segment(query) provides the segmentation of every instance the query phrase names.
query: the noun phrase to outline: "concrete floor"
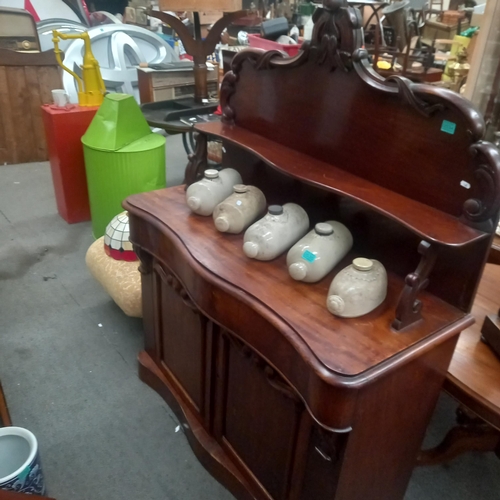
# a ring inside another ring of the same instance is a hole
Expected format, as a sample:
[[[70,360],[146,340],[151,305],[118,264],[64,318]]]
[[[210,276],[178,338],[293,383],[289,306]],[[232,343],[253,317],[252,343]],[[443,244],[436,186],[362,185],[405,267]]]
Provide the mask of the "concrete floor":
[[[142,326],[139,320],[126,317],[92,278],[84,263],[85,252],[93,240],[88,222],[68,226],[57,214],[48,163],[32,164],[0,167],[0,378],[5,390],[14,424],[30,429],[38,438],[49,494],[60,500],[224,500],[234,498],[204,470],[191,451],[173,413],[158,395],[138,380],[136,356],[142,345]],[[492,454],[471,454],[458,458],[447,465],[415,470],[405,499],[410,500],[469,500],[473,499],[496,500],[500,498],[500,461]],[[454,402],[442,395],[429,429],[426,444],[436,444],[453,422]],[[186,161],[179,138],[172,137],[167,140],[167,176],[169,185],[180,184]]]

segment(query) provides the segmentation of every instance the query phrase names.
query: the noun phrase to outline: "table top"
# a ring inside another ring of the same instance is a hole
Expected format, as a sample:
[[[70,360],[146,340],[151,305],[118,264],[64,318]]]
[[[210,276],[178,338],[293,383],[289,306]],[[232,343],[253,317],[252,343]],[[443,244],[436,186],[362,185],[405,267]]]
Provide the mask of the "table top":
[[[59,107],[52,104],[45,104],[41,106],[42,111],[51,115],[63,115],[77,113],[89,113],[93,116],[99,108],[99,106],[82,106],[75,104],[70,104],[64,107]]]
[[[204,110],[189,108],[187,104],[184,110],[175,106],[183,100],[188,102],[193,100],[188,98],[175,101],[159,101],[142,104],[141,109],[146,120],[150,126],[161,128],[169,134],[173,134],[186,133],[193,129],[194,124],[185,124],[180,118],[187,118],[201,114],[207,114],[212,113],[217,109],[218,103],[209,103],[203,106]],[[166,120],[167,113],[171,113],[177,111],[175,118]]]
[[[500,305],[500,266],[493,264],[487,264],[481,280],[472,312],[476,319],[476,323],[461,333],[456,349],[449,368],[447,380],[445,386],[446,390],[493,426],[500,428],[500,360],[489,347],[480,340],[480,332],[485,316],[497,313]]]

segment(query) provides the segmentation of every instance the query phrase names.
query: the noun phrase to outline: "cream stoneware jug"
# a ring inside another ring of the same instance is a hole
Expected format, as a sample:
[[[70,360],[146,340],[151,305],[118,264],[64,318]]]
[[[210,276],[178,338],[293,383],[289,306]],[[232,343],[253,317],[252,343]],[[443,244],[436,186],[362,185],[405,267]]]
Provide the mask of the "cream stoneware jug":
[[[241,184],[236,184],[233,188],[233,193],[227,198],[216,206],[213,213],[214,222],[218,231],[236,234],[241,232],[257,219],[265,213],[266,207],[266,199],[262,191],[254,186],[249,186]]]
[[[290,276],[296,280],[312,283],[320,280],[324,277],[342,260],[352,247],[353,243],[353,238],[349,230],[342,223],[335,221],[329,221],[316,224],[314,229],[308,233],[293,246],[289,251],[287,255],[287,263]]]
[[[227,168],[220,171],[213,169],[207,169],[204,173],[204,178],[190,185],[186,191],[186,201],[191,211],[199,215],[207,216],[212,215],[214,208],[225,199],[233,192],[233,186],[236,184],[241,184],[242,180],[240,175],[235,169]]]
[[[376,308],[385,300],[387,293],[387,274],[383,265],[378,261],[365,258],[355,258],[351,264],[339,272],[333,280],[330,286],[327,299],[327,308],[333,314],[341,317],[352,318],[361,316],[368,313]]]
[[[253,224],[247,229],[244,235],[244,240],[243,251],[248,257],[265,261],[274,259],[287,250],[306,233],[309,227],[309,219],[307,214],[303,208],[296,204],[292,203],[288,203],[282,206],[280,205],[272,205],[268,207],[268,212],[264,217]]]

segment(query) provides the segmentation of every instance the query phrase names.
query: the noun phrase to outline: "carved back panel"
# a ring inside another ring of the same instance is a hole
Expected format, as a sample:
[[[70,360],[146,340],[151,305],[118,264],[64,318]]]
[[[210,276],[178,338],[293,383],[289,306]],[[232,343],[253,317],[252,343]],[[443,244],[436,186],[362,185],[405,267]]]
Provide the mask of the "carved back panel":
[[[484,131],[484,122],[472,104],[451,91],[414,83],[399,77],[385,81],[372,70],[367,59],[368,55],[362,48],[361,19],[358,10],[348,7],[343,0],[324,1],[325,8],[316,10],[313,38],[295,58],[289,58],[277,51],[267,52],[252,48],[241,52],[232,60],[232,70],[224,79],[221,95],[225,123],[232,123],[409,197],[427,204],[490,232],[494,226],[500,202],[500,161],[498,151],[491,144],[481,141]]]

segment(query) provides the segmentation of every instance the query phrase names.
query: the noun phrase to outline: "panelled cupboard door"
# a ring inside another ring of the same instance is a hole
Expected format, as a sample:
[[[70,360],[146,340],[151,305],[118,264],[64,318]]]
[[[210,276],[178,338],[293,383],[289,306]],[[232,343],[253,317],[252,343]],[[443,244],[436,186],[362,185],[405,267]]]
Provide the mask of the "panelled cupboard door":
[[[204,364],[206,345],[206,336],[208,321],[196,308],[175,276],[166,269],[157,264],[154,271],[160,276],[160,293],[159,302],[161,314],[159,344],[157,350],[164,369],[169,377],[178,387],[179,393],[183,395],[187,401],[198,414],[203,415],[204,391]]]
[[[224,393],[222,405],[215,410],[222,413],[220,429],[216,433],[222,446],[243,471],[247,468],[275,500],[295,499],[322,500],[334,497],[340,466],[340,459],[346,440],[344,435],[337,435],[317,429],[300,398],[284,379],[254,351],[230,334],[223,331],[219,341],[218,377],[219,387]]]

